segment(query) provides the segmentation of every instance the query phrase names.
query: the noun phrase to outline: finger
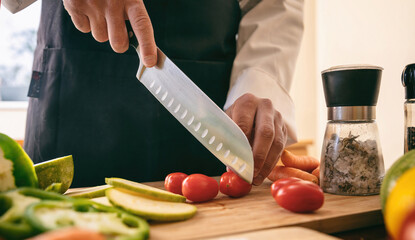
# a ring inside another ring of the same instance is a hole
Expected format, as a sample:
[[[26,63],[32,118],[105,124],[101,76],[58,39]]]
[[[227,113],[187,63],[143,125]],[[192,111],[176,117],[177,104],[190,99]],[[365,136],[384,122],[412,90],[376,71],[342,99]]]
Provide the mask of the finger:
[[[130,21],[131,25],[139,43],[141,56],[143,63],[146,67],[150,67],[154,66],[157,62],[157,50],[154,38],[154,34],[152,25],[149,17],[143,2],[140,0],[126,6],[127,15]]]
[[[284,123],[283,122],[280,114],[276,113],[274,116],[274,123],[276,131],[275,132],[275,136],[269,152],[266,160],[258,175],[253,179],[253,185],[260,185],[271,172],[277,163],[281,155],[286,143],[287,139],[287,131]]]
[[[127,34],[127,30],[125,25],[124,16],[122,9],[118,9],[120,10],[113,10],[109,13],[108,13],[106,17],[106,21],[108,26],[108,35],[110,43],[111,46],[114,51],[118,53],[122,53],[128,50],[128,43],[129,45]]]
[[[107,25],[106,21],[104,17],[99,15],[100,16],[91,16],[89,17],[91,29],[92,34],[95,39],[99,42],[103,42],[108,41],[108,36]]]
[[[87,16],[82,14],[75,13],[71,13],[73,14],[70,14],[72,21],[77,29],[80,31],[84,33],[87,33],[91,31],[90,22]]]
[[[251,144],[252,145],[252,134],[254,127],[254,122],[257,109],[258,101],[254,95],[250,94],[245,94],[236,100],[234,104],[233,103],[231,118],[240,128],[246,136]]]
[[[275,133],[274,124],[274,109],[272,103],[269,99],[261,99],[258,105],[257,111],[255,119],[255,128],[253,144],[254,164],[254,178],[258,175],[263,166],[274,139],[274,131]]]

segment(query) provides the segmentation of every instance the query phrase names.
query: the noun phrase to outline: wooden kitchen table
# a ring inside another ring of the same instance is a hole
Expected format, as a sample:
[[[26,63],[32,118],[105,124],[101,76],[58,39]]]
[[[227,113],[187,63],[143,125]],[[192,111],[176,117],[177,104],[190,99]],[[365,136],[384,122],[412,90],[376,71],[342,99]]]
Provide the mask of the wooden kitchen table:
[[[356,197],[325,194],[325,202],[322,208],[313,213],[305,214],[298,214],[290,212],[280,207],[271,196],[270,189],[271,182],[267,181],[260,186],[254,186],[250,194],[241,198],[231,198],[220,193],[214,200],[208,202],[195,204],[198,209],[197,214],[189,220],[178,222],[162,223],[150,222],[150,239],[154,240],[169,239],[196,239],[222,237],[253,232],[258,231],[259,232],[271,229],[284,227],[295,226],[303,227],[325,233],[336,233],[382,225],[383,221],[380,204],[380,198],[378,195],[372,196],[360,196]],[[163,182],[154,182],[146,184],[163,189]]]

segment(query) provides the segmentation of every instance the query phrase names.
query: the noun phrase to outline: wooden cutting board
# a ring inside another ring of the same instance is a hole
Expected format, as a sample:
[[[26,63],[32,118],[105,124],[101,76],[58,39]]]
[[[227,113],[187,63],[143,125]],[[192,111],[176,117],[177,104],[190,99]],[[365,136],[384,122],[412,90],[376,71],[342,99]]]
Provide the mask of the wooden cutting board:
[[[203,239],[206,240],[257,240],[276,239],[285,240],[283,239],[292,240],[339,240],[341,239],[326,234],[309,229],[301,227],[283,227],[281,228],[271,229],[239,234],[234,234],[226,236]]]
[[[271,181],[267,181],[260,186],[254,186],[250,194],[242,198],[231,198],[220,193],[214,200],[204,203],[195,204],[198,208],[198,212],[193,218],[186,221],[169,223],[151,223],[150,239],[154,240],[165,239],[198,239],[212,237],[216,237],[282,227],[295,226],[305,227],[326,233],[333,233],[371,226],[383,224],[379,196],[342,196],[329,194],[325,194],[325,202],[322,208],[313,213],[305,214],[298,214],[290,212],[282,208],[275,202],[270,193]],[[163,182],[145,183],[163,189]]]

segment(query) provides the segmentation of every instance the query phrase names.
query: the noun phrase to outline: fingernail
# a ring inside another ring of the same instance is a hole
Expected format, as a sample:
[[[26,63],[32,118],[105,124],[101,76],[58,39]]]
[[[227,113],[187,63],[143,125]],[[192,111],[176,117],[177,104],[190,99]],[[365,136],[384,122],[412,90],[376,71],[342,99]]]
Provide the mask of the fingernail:
[[[264,182],[264,177],[263,179],[262,175],[258,175],[258,176],[254,178],[253,183],[253,185],[259,186],[258,185],[262,184],[263,180]]]
[[[157,60],[155,55],[150,55],[145,57],[144,58],[144,65],[148,66],[146,67],[151,67],[155,65],[156,64],[156,60]]]

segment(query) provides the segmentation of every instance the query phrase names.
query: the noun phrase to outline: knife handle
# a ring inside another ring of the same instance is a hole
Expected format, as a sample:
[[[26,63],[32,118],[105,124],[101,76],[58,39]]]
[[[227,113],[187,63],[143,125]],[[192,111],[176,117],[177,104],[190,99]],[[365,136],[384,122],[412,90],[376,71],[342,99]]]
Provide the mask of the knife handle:
[[[137,39],[131,26],[130,21],[126,21],[127,32],[128,34],[129,39],[129,43],[136,51],[139,58],[139,66],[138,71],[136,76],[139,81],[143,73],[146,68],[143,64],[141,57],[138,40]]]
[[[130,22],[131,21],[125,21],[127,29],[127,31],[129,39],[129,44],[135,48],[136,49],[138,49],[139,44],[137,39],[135,35],[131,25]]]

